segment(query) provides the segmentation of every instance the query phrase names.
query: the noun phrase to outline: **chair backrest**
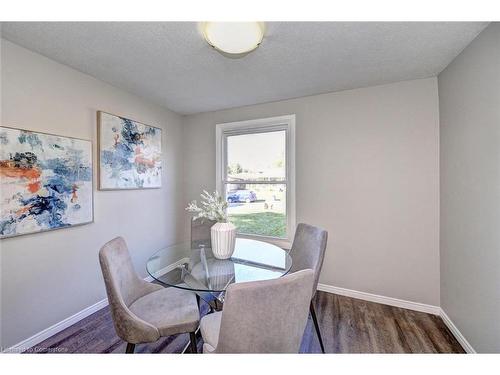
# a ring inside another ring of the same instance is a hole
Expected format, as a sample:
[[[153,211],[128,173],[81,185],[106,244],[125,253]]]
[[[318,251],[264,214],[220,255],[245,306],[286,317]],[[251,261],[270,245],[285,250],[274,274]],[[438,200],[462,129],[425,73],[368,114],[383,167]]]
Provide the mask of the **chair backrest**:
[[[314,272],[313,297],[316,291],[327,245],[328,232],[323,229],[311,225],[300,223],[297,227],[290,254],[292,258],[292,265],[291,272],[295,272],[302,269],[312,269]]]
[[[298,353],[307,322],[314,274],[312,270],[303,270],[277,279],[253,282],[231,284],[227,289],[221,321],[218,343],[215,352],[220,353]]]
[[[134,269],[126,243],[122,237],[117,237],[105,244],[99,251],[99,259],[104,280],[109,303],[114,324],[118,336],[124,340],[131,343],[148,342],[156,340],[159,336],[157,328],[140,319],[131,312],[128,308],[133,302],[147,293],[147,283],[142,280],[137,274]]]
[[[201,246],[208,248],[211,248],[211,228],[216,222],[216,221],[205,219],[195,219],[191,221],[191,248],[197,249]]]

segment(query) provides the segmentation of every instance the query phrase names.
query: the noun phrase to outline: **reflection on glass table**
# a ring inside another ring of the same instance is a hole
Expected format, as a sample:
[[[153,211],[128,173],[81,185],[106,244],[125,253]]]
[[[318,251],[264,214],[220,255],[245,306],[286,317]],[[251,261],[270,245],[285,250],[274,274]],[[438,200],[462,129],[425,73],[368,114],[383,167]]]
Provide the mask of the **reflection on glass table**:
[[[283,276],[290,270],[292,262],[290,255],[284,250],[274,245],[261,241],[237,238],[235,251],[230,259],[221,260],[214,257],[210,248],[202,246],[193,249],[190,242],[182,243],[159,250],[147,262],[147,271],[157,282],[169,287],[175,287],[193,291],[208,303],[216,302],[223,302],[224,293],[228,286],[233,283],[273,279]]]

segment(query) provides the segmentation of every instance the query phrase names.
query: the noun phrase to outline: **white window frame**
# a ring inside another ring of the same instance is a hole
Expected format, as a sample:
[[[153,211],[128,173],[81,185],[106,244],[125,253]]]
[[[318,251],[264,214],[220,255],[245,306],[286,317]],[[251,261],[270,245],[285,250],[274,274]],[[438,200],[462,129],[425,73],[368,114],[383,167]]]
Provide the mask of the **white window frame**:
[[[224,197],[226,193],[225,190],[226,177],[227,170],[225,167],[227,159],[227,136],[277,131],[285,131],[286,135],[286,175],[285,179],[286,191],[286,211],[287,219],[286,238],[280,238],[260,235],[238,234],[238,237],[258,239],[275,244],[283,248],[290,249],[295,231],[296,219],[295,182],[295,114],[281,116],[226,123],[216,124],[216,188]]]

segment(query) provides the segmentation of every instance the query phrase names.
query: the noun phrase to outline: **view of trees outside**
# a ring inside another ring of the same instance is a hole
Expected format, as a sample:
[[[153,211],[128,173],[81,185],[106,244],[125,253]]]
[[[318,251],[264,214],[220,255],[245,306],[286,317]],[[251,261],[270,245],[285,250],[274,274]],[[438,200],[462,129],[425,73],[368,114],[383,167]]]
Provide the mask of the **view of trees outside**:
[[[286,166],[285,155],[286,135],[284,131],[272,132],[231,136],[227,137],[227,178],[229,182],[226,186],[226,198],[229,203],[228,212],[230,221],[236,225],[240,233],[262,235],[282,238],[286,237],[286,185],[283,183],[286,177]]]

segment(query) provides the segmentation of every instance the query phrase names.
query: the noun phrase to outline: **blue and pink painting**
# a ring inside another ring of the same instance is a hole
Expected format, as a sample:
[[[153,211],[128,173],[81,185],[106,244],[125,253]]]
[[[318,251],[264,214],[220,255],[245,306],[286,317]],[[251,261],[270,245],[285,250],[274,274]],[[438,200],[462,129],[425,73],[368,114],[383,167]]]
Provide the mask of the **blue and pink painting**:
[[[161,159],[161,146],[162,138],[161,129],[122,117],[99,111],[98,116],[99,148],[99,187],[103,190],[157,188],[161,187],[161,174],[162,170]]]
[[[0,127],[0,238],[51,230],[92,222],[93,218],[92,146],[90,141],[16,129]]]

